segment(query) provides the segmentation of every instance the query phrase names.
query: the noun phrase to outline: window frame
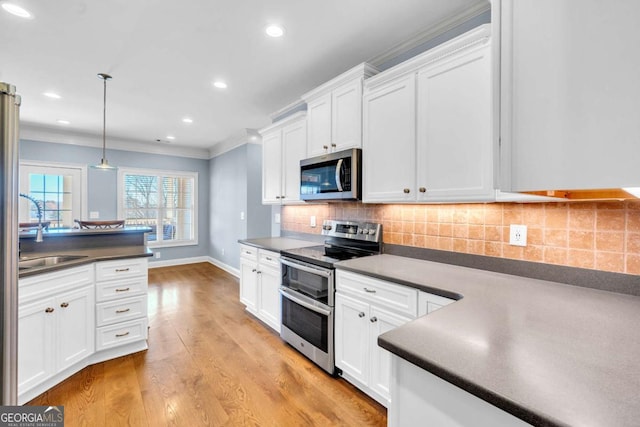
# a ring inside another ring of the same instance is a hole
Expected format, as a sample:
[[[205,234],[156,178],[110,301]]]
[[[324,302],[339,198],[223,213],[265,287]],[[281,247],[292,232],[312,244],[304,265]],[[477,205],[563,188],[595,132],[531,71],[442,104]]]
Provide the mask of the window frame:
[[[87,167],[85,164],[65,163],[21,159],[19,163],[19,192],[22,193],[30,194],[28,175],[31,172],[36,172],[29,169],[34,168],[38,168],[37,173],[41,174],[58,175],[62,175],[59,170],[72,170],[80,175],[78,195],[72,192],[73,199],[79,198],[79,213],[72,209],[72,223],[67,226],[72,229],[75,225],[73,220],[87,217],[88,209],[88,180]],[[26,222],[29,218],[28,213],[25,217],[24,210],[26,207],[28,212],[30,202],[23,198],[20,198],[19,205],[19,222]]]
[[[118,217],[126,220],[125,211],[125,175],[137,175],[156,176],[161,184],[163,177],[174,178],[188,178],[193,179],[193,203],[192,210],[194,229],[194,234],[193,239],[187,240],[159,240],[147,242],[147,246],[156,248],[163,247],[195,246],[199,244],[198,239],[198,172],[161,169],[155,169],[124,167],[119,167],[117,174],[117,211]],[[167,208],[160,205],[162,197],[158,197],[159,204],[158,211],[159,215],[156,221],[163,215],[159,214]],[[162,233],[155,232],[159,237]]]

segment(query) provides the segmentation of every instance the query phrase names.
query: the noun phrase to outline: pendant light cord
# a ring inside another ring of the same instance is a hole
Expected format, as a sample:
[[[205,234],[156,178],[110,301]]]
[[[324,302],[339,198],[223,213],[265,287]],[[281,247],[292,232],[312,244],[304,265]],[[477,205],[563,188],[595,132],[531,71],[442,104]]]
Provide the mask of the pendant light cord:
[[[106,91],[107,81],[108,77],[105,75],[103,75],[104,82],[103,99],[103,152],[102,156],[103,162],[106,157]]]

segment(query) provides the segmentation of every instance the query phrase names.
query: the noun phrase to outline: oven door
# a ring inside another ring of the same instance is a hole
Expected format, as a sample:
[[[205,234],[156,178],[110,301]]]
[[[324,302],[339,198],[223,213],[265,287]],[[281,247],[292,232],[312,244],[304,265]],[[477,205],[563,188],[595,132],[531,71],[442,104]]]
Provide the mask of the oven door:
[[[331,306],[334,304],[334,270],[324,268],[312,264],[297,260],[281,257],[282,277],[282,286],[298,293],[303,294],[313,300]]]
[[[281,337],[290,344],[326,371],[333,375],[335,370],[334,359],[334,317],[333,308],[320,303],[306,296],[282,286],[280,292],[282,296],[282,317]]]

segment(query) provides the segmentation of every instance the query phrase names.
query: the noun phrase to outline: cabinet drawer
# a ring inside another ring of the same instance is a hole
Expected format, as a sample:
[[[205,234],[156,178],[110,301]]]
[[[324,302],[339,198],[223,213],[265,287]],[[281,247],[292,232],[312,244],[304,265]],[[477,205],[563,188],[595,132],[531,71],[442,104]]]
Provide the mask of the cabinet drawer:
[[[257,261],[258,259],[258,249],[254,247],[246,245],[240,245],[241,250],[241,254],[240,254],[242,258],[253,261]]]
[[[337,270],[336,290],[342,292],[356,296],[360,299],[368,301],[393,310],[397,312],[409,315],[415,317],[417,313],[418,290],[405,286],[385,281],[354,273]]]
[[[148,262],[146,258],[129,258],[120,260],[106,261],[96,263],[96,280],[99,281],[116,279],[147,275]]]
[[[279,269],[280,265],[280,255],[274,252],[263,250],[259,250],[259,264],[263,266],[270,266]]]
[[[145,276],[128,279],[105,282],[100,282],[96,284],[96,301],[101,302],[121,298],[127,298],[131,296],[147,293],[148,283],[148,278],[145,274]]]
[[[18,283],[18,292],[20,304],[28,303],[37,299],[50,296],[56,293],[91,284],[94,280],[93,264],[60,270],[20,279]]]
[[[97,304],[96,307],[96,325],[99,327],[115,323],[134,319],[147,316],[147,295],[141,295],[136,297],[116,300]]]
[[[137,341],[144,339],[147,339],[147,317],[140,319],[97,328],[96,339],[96,351],[100,351],[106,349]]]

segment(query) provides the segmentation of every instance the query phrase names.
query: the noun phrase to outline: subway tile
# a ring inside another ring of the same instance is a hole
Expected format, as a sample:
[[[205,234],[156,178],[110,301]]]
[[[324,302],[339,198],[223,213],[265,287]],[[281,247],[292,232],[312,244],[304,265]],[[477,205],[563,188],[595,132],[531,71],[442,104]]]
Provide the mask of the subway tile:
[[[595,267],[599,270],[615,272],[624,272],[624,256],[622,253],[606,252],[596,252],[596,262]]]
[[[570,249],[574,249],[593,250],[595,246],[595,233],[592,231],[586,231],[569,229],[569,237],[568,246]]]
[[[597,251],[618,252],[624,252],[624,232],[619,232],[597,231],[596,236],[595,247]]]
[[[569,249],[567,255],[567,264],[574,267],[594,269],[595,265],[595,256],[594,252],[590,250],[574,249]]]

